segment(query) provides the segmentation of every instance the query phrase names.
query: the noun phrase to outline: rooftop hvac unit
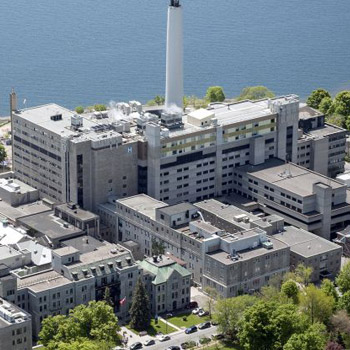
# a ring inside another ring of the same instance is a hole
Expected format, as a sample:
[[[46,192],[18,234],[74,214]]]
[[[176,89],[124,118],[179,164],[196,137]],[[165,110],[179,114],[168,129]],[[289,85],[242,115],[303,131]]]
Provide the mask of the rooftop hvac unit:
[[[82,116],[76,114],[72,116],[71,117],[71,126],[73,129],[77,129],[83,126],[83,120]]]

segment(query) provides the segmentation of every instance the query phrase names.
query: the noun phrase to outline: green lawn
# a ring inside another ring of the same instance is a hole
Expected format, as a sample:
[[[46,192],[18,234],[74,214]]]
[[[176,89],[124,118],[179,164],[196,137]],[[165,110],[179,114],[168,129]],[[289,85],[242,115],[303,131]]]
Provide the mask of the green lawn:
[[[180,328],[182,327],[186,327],[186,328],[193,325],[197,325],[205,321],[206,321],[210,320],[209,316],[206,316],[200,317],[191,313],[187,312],[168,318],[168,322],[169,322]],[[186,321],[183,320],[184,317],[186,317]]]
[[[176,331],[177,330],[168,325],[168,328],[165,323],[161,321],[158,321],[158,324],[155,324],[155,320],[153,319],[152,318],[150,327],[147,330],[148,335],[153,336],[160,332],[164,334],[168,334]],[[126,325],[127,328],[131,330],[135,333],[137,334],[140,333],[133,329],[131,329],[129,325]]]

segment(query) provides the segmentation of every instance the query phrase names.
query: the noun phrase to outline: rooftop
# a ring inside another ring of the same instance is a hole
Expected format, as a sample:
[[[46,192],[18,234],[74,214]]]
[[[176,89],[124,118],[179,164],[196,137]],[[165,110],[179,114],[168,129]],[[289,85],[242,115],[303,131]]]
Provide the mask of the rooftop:
[[[307,120],[308,119],[312,119],[319,116],[320,116],[324,115],[319,111],[305,104],[300,104],[299,113],[299,119]]]
[[[284,249],[288,247],[288,245],[281,241],[269,236],[269,240],[273,245],[273,249],[267,249],[262,246],[261,245],[254,249],[249,249],[241,251],[237,254],[238,258],[237,260],[233,260],[229,254],[223,250],[219,250],[215,252],[205,254],[225,265],[230,265],[240,261],[249,260],[261,256],[268,254],[277,250]]]
[[[332,251],[341,249],[340,246],[323,238],[309,232],[305,230],[297,228],[293,226],[286,226],[284,231],[273,236],[277,240],[281,241],[290,246],[291,251],[304,257],[307,258],[317,255],[323,254]]]
[[[59,287],[66,286],[72,283],[71,281],[60,274],[54,271],[47,271],[42,273],[32,275],[19,279],[18,280],[18,289],[28,288],[34,292],[38,293],[39,292],[44,292],[50,289]]]
[[[19,223],[27,227],[29,227],[53,240],[58,239],[62,240],[65,238],[70,238],[70,237],[80,233],[81,229],[77,228],[72,225],[67,223],[58,217],[55,216],[53,210],[48,212],[40,213],[25,217],[18,220]]]
[[[19,193],[23,194],[29,192],[37,191],[36,189],[16,179],[17,180],[9,179],[0,179],[0,188],[4,189],[5,191],[14,193],[19,191]]]
[[[169,278],[173,273],[175,271],[183,277],[190,277],[191,273],[185,268],[177,263],[169,257],[163,256],[161,260],[159,259],[154,263],[153,258],[149,258],[137,263],[139,266],[150,273],[155,277],[152,283],[156,285],[159,284],[166,283]]]
[[[126,206],[134,210],[139,212],[144,215],[153,219],[154,221],[156,214],[155,216],[155,211],[157,208],[161,208],[168,205],[165,203],[157,200],[147,195],[143,194],[139,194],[134,196],[123,199],[119,199],[117,202]]]
[[[105,243],[90,236],[83,235],[85,236],[81,236],[66,240],[62,242],[62,245],[67,247],[68,246],[72,247],[79,251],[82,254],[91,252],[99,248],[100,247],[105,245]]]
[[[49,264],[51,263],[52,259],[52,250],[32,240],[28,240],[18,243],[17,246],[20,250],[24,250],[25,249],[31,252],[31,259],[33,263],[34,264],[38,266]]]
[[[98,218],[98,216],[89,211],[82,209],[78,206],[73,204],[73,205],[69,203],[65,203],[60,205],[56,206],[57,209],[70,215],[71,216],[84,221],[91,220]]]
[[[313,194],[313,185],[320,183],[329,186],[333,189],[346,188],[346,186],[337,181],[312,171],[292,163],[286,165],[284,161],[275,158],[266,161],[264,164],[253,166],[255,165],[245,165],[236,169],[241,172],[245,172],[259,180],[259,179],[300,196],[308,196]]]
[[[24,322],[30,320],[31,316],[26,312],[15,305],[1,298],[0,299],[0,328],[4,328],[12,325],[13,324],[19,324]]]
[[[196,210],[197,208],[193,205],[189,203],[185,202],[177,204],[174,205],[166,206],[165,206],[159,209],[159,211],[167,215],[172,216],[172,215],[185,212],[189,210]]]

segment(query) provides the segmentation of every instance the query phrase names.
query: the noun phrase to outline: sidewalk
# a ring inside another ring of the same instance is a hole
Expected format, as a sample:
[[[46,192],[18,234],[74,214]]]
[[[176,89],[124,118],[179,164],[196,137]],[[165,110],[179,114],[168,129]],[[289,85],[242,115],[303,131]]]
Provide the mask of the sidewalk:
[[[169,322],[163,318],[159,316],[158,319],[159,320],[171,327],[177,330],[177,331],[181,331],[181,328],[180,328],[173,324]],[[173,334],[177,332],[172,332],[174,333],[170,333]]]

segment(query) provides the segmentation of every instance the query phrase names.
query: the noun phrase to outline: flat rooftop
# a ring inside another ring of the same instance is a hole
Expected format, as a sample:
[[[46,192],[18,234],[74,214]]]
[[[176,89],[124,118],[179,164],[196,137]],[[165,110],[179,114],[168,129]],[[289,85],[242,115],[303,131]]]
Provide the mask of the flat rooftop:
[[[68,214],[73,217],[74,217],[83,221],[94,220],[98,218],[98,216],[91,212],[80,208],[81,207],[76,206],[72,207],[73,206],[67,203],[66,203],[59,205],[55,207]]]
[[[41,201],[34,202],[29,204],[22,205],[17,207],[13,207],[8,203],[4,201],[0,201],[0,215],[1,215],[7,218],[13,222],[16,222],[16,220],[22,217],[39,213],[50,211],[51,209]]]
[[[132,209],[141,213],[142,214],[155,220],[156,214],[156,209],[165,207],[167,204],[161,201],[159,201],[151,197],[144,194],[141,194],[123,199],[116,200],[118,201],[116,202],[122,204]]]
[[[42,273],[36,274],[26,277],[17,280],[18,285],[18,289],[28,288],[34,292],[38,293],[39,292],[43,292],[55,288],[69,285],[73,283],[69,280],[60,274],[54,271],[48,271]]]
[[[211,253],[205,253],[209,256],[221,263],[227,265],[231,265],[239,262],[266,255],[281,249],[284,249],[288,247],[288,245],[281,241],[269,236],[268,238],[273,245],[273,249],[267,249],[261,246],[256,247],[258,248],[240,251],[238,252],[239,260],[232,260],[227,252],[221,250]]]
[[[36,189],[16,179],[15,180],[11,179],[0,179],[0,188],[8,192],[13,193],[20,191],[21,194],[37,191]]]
[[[31,228],[40,233],[47,236],[51,239],[64,239],[64,237],[69,238],[74,235],[81,233],[81,229],[77,228],[70,224],[65,223],[63,220],[55,216],[53,211],[41,213],[25,217],[18,220],[19,223]],[[65,227],[66,224],[69,227]]]
[[[69,246],[74,248],[80,252],[82,254],[91,252],[99,248],[100,247],[105,245],[105,243],[94,238],[93,237],[84,235],[85,236],[81,236],[66,240],[62,242],[62,245],[67,247]]]
[[[328,136],[334,134],[341,132],[346,132],[346,130],[342,128],[329,124],[325,123],[325,125],[321,127],[310,130],[302,135],[307,138],[309,137],[314,138],[323,138]]]
[[[4,246],[0,245],[0,261],[3,260],[11,258],[16,257],[22,256],[22,253],[13,248],[6,246]]]
[[[284,231],[273,236],[275,239],[280,241],[290,246],[291,251],[297,254],[307,258],[317,255],[324,254],[333,251],[341,249],[339,245],[309,232],[305,230],[297,228],[293,226],[286,226]]]
[[[14,304],[10,303],[4,299],[0,297],[0,328],[3,328],[17,324],[19,324],[30,320],[31,316],[26,312]]]
[[[316,117],[322,116],[323,114],[319,111],[305,104],[300,104],[299,113],[299,119],[307,120],[308,119],[312,119]]]
[[[177,204],[166,206],[159,209],[159,211],[165,214],[170,216],[176,214],[185,212],[188,210],[196,210],[197,208],[193,205],[189,203],[185,202]]]
[[[313,185],[318,183],[329,186],[333,189],[346,188],[344,184],[322,175],[292,163],[286,165],[284,161],[275,158],[266,161],[264,164],[253,166],[255,165],[246,165],[236,168],[239,172],[245,172],[259,180],[259,179],[283,189],[294,194],[301,196],[308,196],[313,194]]]

